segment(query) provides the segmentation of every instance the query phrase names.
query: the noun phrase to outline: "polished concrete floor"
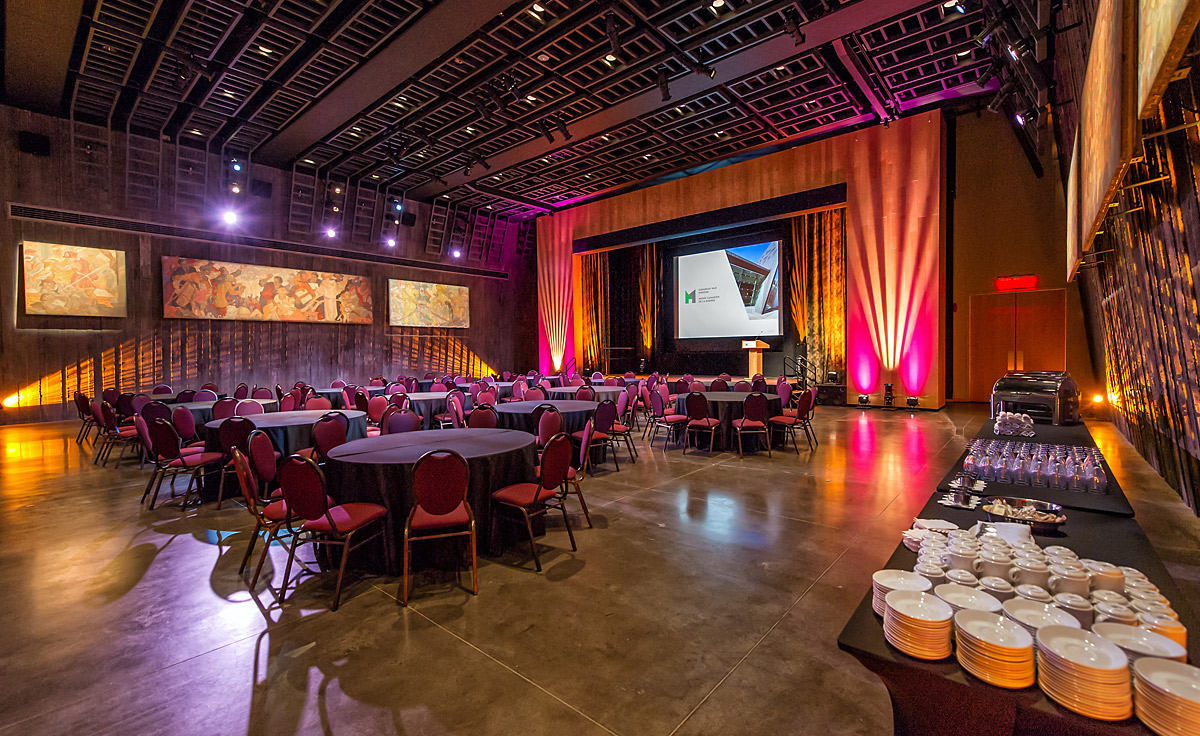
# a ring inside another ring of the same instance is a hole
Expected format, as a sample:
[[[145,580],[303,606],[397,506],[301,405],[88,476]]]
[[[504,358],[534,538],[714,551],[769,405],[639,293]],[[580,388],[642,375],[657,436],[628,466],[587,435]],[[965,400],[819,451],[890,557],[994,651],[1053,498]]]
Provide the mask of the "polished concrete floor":
[[[551,519],[542,545],[545,572],[536,574],[523,550],[513,549],[501,560],[481,559],[478,598],[455,586],[453,575],[419,577],[412,606],[400,607],[396,579],[353,579],[337,612],[328,611],[329,579],[309,576],[281,605],[263,582],[253,595],[237,570],[252,524],[242,507],[206,508],[183,515],[170,504],[146,513],[137,504],[146,476],[133,463],[118,470],[93,467],[89,449],[75,446],[73,423],[0,427],[0,630],[0,734],[294,734],[890,734],[890,707],[883,685],[834,643],[840,629],[934,485],[983,420],[983,408],[960,406],[940,412],[910,414],[822,407],[816,416],[819,449],[764,457],[703,456],[641,445],[641,459],[584,483],[596,528],[576,530],[579,552],[571,553],[562,524]],[[1195,603],[1200,600],[1200,523],[1108,423],[1092,423],[1092,430],[1169,568]],[[282,550],[275,549],[275,584],[282,575]]]

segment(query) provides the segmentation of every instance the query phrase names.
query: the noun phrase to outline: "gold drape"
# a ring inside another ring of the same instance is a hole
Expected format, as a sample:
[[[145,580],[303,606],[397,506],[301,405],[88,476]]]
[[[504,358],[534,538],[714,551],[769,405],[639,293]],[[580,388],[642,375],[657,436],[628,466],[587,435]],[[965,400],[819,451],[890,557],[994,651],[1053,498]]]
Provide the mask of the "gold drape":
[[[639,357],[651,360],[657,330],[658,308],[658,294],[660,277],[656,243],[650,243],[639,249],[640,262],[638,272],[639,294]]]
[[[581,370],[608,370],[605,351],[609,343],[609,268],[607,251],[582,255],[581,260],[581,274],[582,304],[580,329],[582,337],[583,352]]]
[[[836,371],[843,376],[846,368],[846,284],[845,261],[845,208],[837,208],[793,217],[792,262],[789,302],[790,315],[797,342],[803,342],[806,347],[806,358],[817,371],[821,381],[827,371]]]

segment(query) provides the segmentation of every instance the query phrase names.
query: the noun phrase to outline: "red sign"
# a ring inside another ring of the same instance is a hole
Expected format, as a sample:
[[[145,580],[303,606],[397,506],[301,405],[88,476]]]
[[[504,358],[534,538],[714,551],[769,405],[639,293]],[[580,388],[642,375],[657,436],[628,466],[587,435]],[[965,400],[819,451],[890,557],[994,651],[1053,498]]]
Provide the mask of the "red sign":
[[[1035,290],[1038,286],[1039,277],[1036,275],[1016,275],[1014,276],[999,277],[995,279],[995,288],[997,292],[1009,292],[1018,291]]]

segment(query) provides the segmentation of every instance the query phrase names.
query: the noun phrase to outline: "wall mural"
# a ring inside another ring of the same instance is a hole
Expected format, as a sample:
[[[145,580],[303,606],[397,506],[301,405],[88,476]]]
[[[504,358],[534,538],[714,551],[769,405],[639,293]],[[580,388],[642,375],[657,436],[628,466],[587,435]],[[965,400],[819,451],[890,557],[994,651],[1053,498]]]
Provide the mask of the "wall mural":
[[[167,318],[372,324],[372,301],[369,277],[176,257],[162,256],[164,314]]]
[[[396,326],[449,328],[466,328],[470,327],[469,288],[463,286],[389,279],[389,325]]]
[[[126,317],[126,284],[125,255],[124,251],[25,241],[23,247],[25,313],[37,315]]]

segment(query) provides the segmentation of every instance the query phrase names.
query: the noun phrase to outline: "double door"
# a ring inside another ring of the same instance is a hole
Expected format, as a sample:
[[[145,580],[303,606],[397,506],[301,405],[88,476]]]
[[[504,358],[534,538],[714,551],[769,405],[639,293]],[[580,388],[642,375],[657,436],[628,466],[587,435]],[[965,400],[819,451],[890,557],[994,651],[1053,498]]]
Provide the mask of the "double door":
[[[970,299],[969,371],[970,401],[989,402],[993,385],[1007,370],[1062,371],[1066,369],[1066,289],[1048,289],[1031,291],[975,294]]]

